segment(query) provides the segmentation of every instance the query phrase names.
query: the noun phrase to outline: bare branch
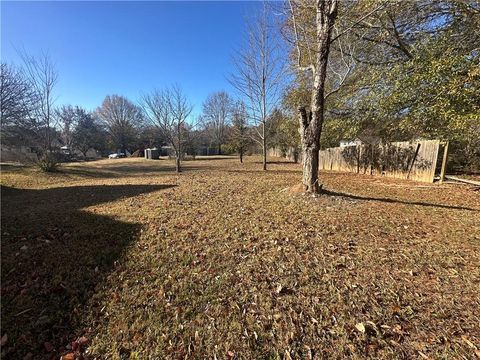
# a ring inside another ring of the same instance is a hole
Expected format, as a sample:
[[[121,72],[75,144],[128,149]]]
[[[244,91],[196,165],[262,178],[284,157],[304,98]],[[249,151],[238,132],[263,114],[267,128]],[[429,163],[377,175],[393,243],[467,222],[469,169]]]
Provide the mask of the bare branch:
[[[249,24],[246,44],[242,50],[237,52],[233,60],[236,72],[230,76],[229,81],[245,101],[247,107],[249,120],[254,124],[254,131],[262,146],[263,152],[263,166],[266,170],[266,127],[268,117],[279,102],[284,79],[285,69],[283,58],[283,54],[280,54],[280,47],[270,27],[268,14],[265,7],[254,23]]]
[[[150,94],[142,96],[141,106],[148,121],[157,126],[174,151],[176,159],[176,167],[177,173],[181,171],[180,167],[181,159],[183,155],[185,143],[188,140],[186,134],[189,129],[187,121],[193,109],[193,107],[179,86],[175,85],[170,88],[162,90],[156,90]]]

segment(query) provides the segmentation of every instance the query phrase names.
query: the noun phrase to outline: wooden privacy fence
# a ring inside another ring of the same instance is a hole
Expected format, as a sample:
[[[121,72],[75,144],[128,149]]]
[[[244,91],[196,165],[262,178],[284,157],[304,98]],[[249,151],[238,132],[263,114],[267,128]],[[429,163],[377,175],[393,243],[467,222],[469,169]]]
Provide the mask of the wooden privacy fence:
[[[385,176],[397,178],[409,179],[426,182],[433,182],[434,180],[440,144],[440,140],[422,140],[424,141],[406,142],[398,142],[375,145],[361,145],[331,148],[320,151],[320,161],[319,166],[320,170],[327,170],[351,172],[375,174],[381,174]]]

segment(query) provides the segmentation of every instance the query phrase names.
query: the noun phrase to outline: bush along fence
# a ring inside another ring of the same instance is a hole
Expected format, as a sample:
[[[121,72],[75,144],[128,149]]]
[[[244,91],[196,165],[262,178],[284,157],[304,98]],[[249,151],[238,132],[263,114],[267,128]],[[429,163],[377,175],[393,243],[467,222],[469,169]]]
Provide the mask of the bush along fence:
[[[405,142],[400,142],[372,145],[361,145],[331,148],[320,151],[320,161],[319,166],[320,170],[326,170],[352,172],[367,174],[376,174],[395,178],[408,179],[425,182],[434,182],[440,150],[442,144],[439,140],[421,140],[423,141]],[[444,155],[445,161],[442,162],[441,166],[442,176],[444,173],[446,158]],[[444,145],[444,153],[448,147]]]

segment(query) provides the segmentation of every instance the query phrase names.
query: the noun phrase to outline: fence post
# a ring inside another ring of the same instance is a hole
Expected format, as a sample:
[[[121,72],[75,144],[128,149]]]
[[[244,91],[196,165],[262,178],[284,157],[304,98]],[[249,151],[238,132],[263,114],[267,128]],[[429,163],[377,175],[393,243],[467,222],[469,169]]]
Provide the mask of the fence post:
[[[445,181],[446,167],[448,159],[448,155],[449,141],[446,141],[444,148],[444,150],[442,164],[440,178],[440,183],[443,183],[444,179]]]

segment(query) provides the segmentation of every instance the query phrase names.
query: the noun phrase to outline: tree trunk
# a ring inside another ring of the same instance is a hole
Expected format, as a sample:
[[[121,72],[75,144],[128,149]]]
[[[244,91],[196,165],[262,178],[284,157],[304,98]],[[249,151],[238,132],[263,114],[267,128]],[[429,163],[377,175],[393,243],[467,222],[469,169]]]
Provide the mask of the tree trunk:
[[[221,155],[221,143],[219,143],[218,146],[218,155]]]
[[[303,155],[305,160],[303,162],[303,183],[307,192],[318,192],[321,186],[319,186],[318,175],[319,153],[318,149],[314,147],[309,147],[304,150]]]
[[[314,117],[312,112],[307,112],[304,108],[300,108],[299,113],[301,130],[302,150],[303,176],[303,180],[304,190],[307,192],[318,193],[321,188],[318,177],[319,155],[319,142],[321,131],[321,126],[318,121],[319,119]]]
[[[243,164],[243,150],[240,150],[239,155],[241,164],[242,162]]]
[[[177,173],[181,172],[181,162],[179,154],[177,154],[176,159],[176,171]]]
[[[332,30],[337,14],[337,4],[336,0],[327,0],[323,1],[317,1],[316,17],[317,51],[313,75],[313,86],[309,113],[304,107],[299,108],[300,131],[302,144],[303,168],[303,184],[306,192],[317,193],[321,190],[321,186],[318,181],[320,138],[324,119],[325,101],[325,83]]]
[[[263,170],[266,171],[267,169],[267,146],[266,141],[265,126],[265,122],[263,122],[262,127],[262,139],[263,157]]]

